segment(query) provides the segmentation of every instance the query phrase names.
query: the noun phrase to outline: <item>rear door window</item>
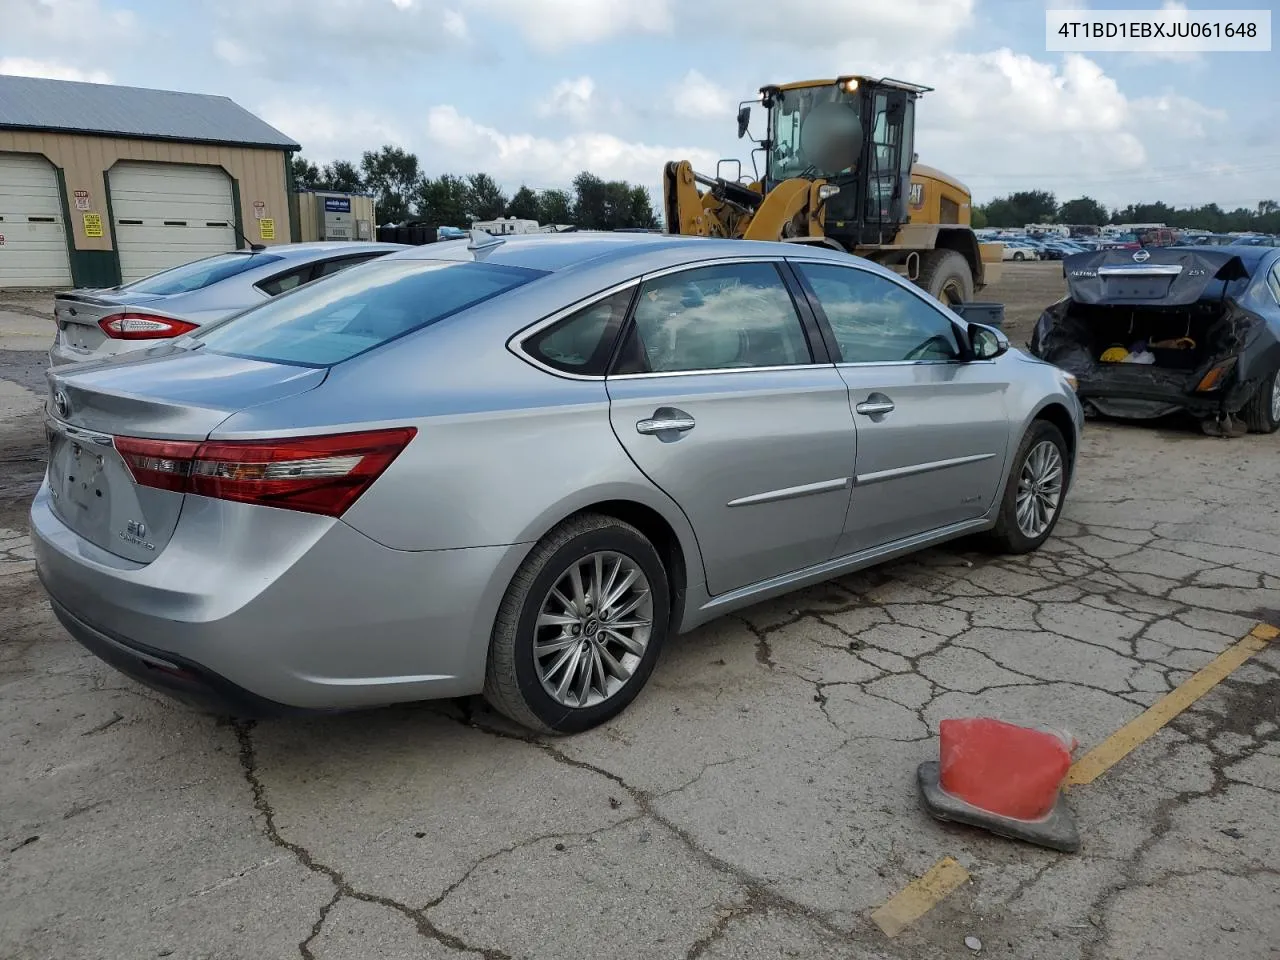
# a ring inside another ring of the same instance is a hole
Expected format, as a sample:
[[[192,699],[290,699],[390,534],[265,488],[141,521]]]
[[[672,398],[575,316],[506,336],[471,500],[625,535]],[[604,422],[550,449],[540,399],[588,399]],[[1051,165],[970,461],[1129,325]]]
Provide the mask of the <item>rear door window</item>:
[[[368,269],[340,274],[322,284],[310,285],[289,296],[268,302],[208,331],[193,335],[212,351],[255,359],[315,366],[327,366],[339,363],[541,277],[543,271],[484,263],[407,259],[368,264]]]
[[[702,267],[661,276],[645,282],[639,290],[630,331],[616,373],[671,373],[800,365],[814,362],[808,341],[789,291],[773,263],[739,263]]]

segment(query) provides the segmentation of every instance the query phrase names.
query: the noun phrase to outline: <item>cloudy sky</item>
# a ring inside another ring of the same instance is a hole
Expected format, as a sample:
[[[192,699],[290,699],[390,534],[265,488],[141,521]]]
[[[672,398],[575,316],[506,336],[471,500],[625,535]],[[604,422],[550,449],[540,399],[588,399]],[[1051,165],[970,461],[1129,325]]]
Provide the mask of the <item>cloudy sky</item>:
[[[894,77],[935,87],[917,109],[919,157],[967,182],[979,202],[1016,189],[1053,189],[1061,201],[1085,193],[1112,205],[1145,201],[1247,205],[1280,196],[1280,77],[1275,52],[1186,55],[1046,53],[1044,7],[1157,8],[1159,1],[1041,0],[215,0],[0,0],[0,72],[228,95],[300,142],[310,159],[358,158],[361,151],[391,141],[417,153],[427,173],[489,171],[505,186],[562,187],[581,169],[656,186],[665,160],[686,157],[710,172],[720,156],[744,156],[733,122],[737,104],[766,83],[856,73]],[[1192,9],[1266,7],[1237,0],[1192,0]]]

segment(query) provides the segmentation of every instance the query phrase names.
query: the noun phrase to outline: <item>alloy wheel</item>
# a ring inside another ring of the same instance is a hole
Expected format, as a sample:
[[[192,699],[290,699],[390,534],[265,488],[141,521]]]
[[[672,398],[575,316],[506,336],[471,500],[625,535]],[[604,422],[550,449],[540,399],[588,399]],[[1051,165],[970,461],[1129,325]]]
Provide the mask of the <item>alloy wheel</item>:
[[[1018,527],[1023,535],[1033,540],[1042,536],[1049,527],[1056,513],[1061,499],[1063,478],[1063,460],[1057,444],[1043,439],[1030,450],[1021,468],[1016,501],[1016,516]]]
[[[1273,423],[1280,422],[1280,374],[1273,381],[1270,403],[1271,419]]]
[[[614,696],[628,684],[643,659],[652,630],[653,600],[649,582],[639,565],[623,554],[602,550],[576,561],[556,580],[541,604],[536,622],[533,650],[535,670],[545,692],[563,706],[574,708],[592,707]]]

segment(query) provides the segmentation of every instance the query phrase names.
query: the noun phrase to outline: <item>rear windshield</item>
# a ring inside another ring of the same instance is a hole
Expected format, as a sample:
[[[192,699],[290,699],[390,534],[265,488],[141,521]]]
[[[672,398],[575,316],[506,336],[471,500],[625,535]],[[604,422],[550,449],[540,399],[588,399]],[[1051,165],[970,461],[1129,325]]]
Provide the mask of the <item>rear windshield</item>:
[[[195,336],[211,350],[254,359],[325,367],[339,363],[544,275],[542,271],[472,262],[406,259],[368,263],[313,282]]]
[[[156,295],[172,295],[198,290],[251,269],[278,261],[283,258],[274,255],[259,253],[227,253],[191,262],[126,285],[122,288],[132,292]]]

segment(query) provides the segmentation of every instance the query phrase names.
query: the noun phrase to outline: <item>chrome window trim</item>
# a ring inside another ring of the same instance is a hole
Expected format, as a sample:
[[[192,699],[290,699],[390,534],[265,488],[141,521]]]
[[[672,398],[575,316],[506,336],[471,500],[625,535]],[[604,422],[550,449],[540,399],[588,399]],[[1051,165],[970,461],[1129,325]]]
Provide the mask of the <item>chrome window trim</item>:
[[[971,360],[955,359],[953,360],[931,360],[871,361],[842,361],[836,364],[837,369],[859,369],[888,367],[933,366],[947,366],[963,364],[967,366],[979,363],[994,364],[996,359],[977,359]]]
[[[716,368],[696,370],[611,375],[606,378],[610,381],[617,381],[675,377],[702,376],[792,371],[797,370],[831,369],[834,364],[826,363],[803,364],[757,367]]]

